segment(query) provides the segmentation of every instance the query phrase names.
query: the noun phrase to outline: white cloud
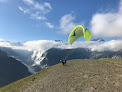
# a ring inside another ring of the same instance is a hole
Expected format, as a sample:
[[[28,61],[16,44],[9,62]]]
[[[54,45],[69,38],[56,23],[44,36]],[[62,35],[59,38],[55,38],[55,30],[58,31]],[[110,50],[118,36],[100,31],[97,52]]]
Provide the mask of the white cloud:
[[[113,40],[106,42],[99,42],[93,41],[85,42],[87,41],[81,42],[75,42],[71,45],[70,45],[66,42],[63,43],[57,42],[50,40],[38,40],[36,41],[30,41],[23,43],[20,44],[22,45],[16,45],[21,43],[19,43],[15,44],[14,42],[14,44],[10,42],[4,41],[0,41],[0,46],[6,47],[10,47],[14,49],[19,49],[31,51],[36,50],[43,52],[44,52],[49,49],[54,47],[55,48],[64,48],[62,49],[76,48],[80,47],[85,48],[92,48],[90,49],[100,51],[109,50],[116,51],[122,49],[121,43],[122,45],[122,40]]]
[[[0,41],[4,41],[5,40],[0,38]]]
[[[77,23],[74,22],[75,18],[72,14],[67,14],[63,16],[60,20],[60,27],[59,25],[61,32],[61,33],[66,34],[71,32],[73,28],[77,26],[78,25],[83,25],[84,23],[83,22]]]
[[[92,49],[90,50],[97,51],[105,51],[109,50],[113,51],[117,51],[122,49],[121,44],[122,44],[122,40],[111,40],[111,41],[100,43],[102,42],[91,42],[89,46],[87,47],[90,48]]]
[[[41,3],[41,4],[33,0],[22,0],[26,3],[24,4],[30,5],[30,7],[40,10],[42,13],[47,13],[51,11],[52,9],[52,8],[51,4],[47,2]]]
[[[92,17],[91,24],[91,29],[92,35],[94,35],[96,37],[118,37],[122,38],[122,0],[120,2],[120,4],[118,12],[114,12],[102,13],[97,13]]]
[[[45,14],[49,12],[53,9],[50,3],[46,2],[42,3],[41,4],[33,0],[22,0],[26,3],[25,4],[29,5],[30,9],[37,10],[38,10],[43,14]]]
[[[45,14],[46,13],[50,12],[52,9],[51,4],[46,2],[45,2],[42,4],[40,4],[36,2],[34,5],[35,8],[40,10],[41,12]]]
[[[50,24],[52,23],[46,22],[46,24],[49,28],[53,29],[51,28],[54,28],[54,25]]]
[[[30,18],[32,18],[38,20],[46,20],[46,16],[45,18],[46,14],[50,13],[48,12],[51,12],[52,8],[53,9],[50,3],[46,2],[42,3],[40,3],[34,0],[23,0],[23,1],[25,4],[25,6],[20,6],[18,7],[20,11],[21,11],[25,14],[29,14]],[[27,8],[22,8],[25,7]]]
[[[46,3],[45,1],[44,6],[50,9],[50,10],[54,9],[51,7],[51,4],[47,2]]]
[[[60,25],[61,33],[66,34],[70,32],[71,32],[71,30],[78,24],[76,24],[72,21],[76,18],[74,17],[70,14],[67,14],[63,16],[60,20]]]
[[[46,17],[42,15],[38,12],[34,13],[36,14],[31,14],[31,18],[33,18],[39,20],[46,20]]]
[[[12,45],[8,42],[2,40],[1,42],[0,40],[0,47],[8,47]]]
[[[19,10],[26,14],[26,13],[30,13],[29,9],[23,9],[23,8],[19,6],[19,8],[18,6]]]
[[[32,0],[23,0],[26,4],[31,5],[35,4],[34,3],[34,1]]]

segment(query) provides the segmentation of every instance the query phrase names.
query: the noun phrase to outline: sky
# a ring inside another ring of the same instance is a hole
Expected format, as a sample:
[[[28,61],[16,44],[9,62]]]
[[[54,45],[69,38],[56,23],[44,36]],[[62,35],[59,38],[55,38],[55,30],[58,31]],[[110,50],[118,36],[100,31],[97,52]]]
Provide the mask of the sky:
[[[41,57],[44,52],[52,48],[70,49],[75,48],[88,48],[92,50],[93,51],[117,51],[122,49],[122,0],[0,0],[0,47],[7,47],[12,49],[13,51],[18,53],[24,57],[19,61],[22,61],[28,68],[34,65],[38,65],[44,58],[45,57]],[[82,25],[86,27],[92,34],[91,40],[97,38],[102,38],[106,41],[104,42],[98,42],[92,41],[86,42],[83,37],[80,38],[71,45],[68,44],[68,37],[73,28],[78,25]],[[63,42],[64,43],[56,42],[54,41],[56,40],[62,40]],[[23,61],[23,58],[25,58],[25,61]],[[31,62],[30,60],[31,57]]]
[[[41,40],[61,40],[65,42],[69,41],[68,40],[68,37],[73,28],[78,25],[82,25],[86,27],[87,27],[92,34],[92,39],[98,38],[102,38],[107,41],[116,40],[120,40],[122,37],[122,0],[69,0],[20,0],[0,0],[0,40],[4,40],[14,42],[23,42]],[[85,41],[83,40],[85,39],[81,38],[76,41]]]

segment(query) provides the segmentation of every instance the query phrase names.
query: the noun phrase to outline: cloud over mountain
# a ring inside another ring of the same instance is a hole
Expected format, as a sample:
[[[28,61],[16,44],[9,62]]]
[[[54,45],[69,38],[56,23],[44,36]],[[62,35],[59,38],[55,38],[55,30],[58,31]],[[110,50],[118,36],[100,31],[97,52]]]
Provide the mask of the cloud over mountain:
[[[109,50],[116,51],[122,49],[121,44],[122,44],[122,40],[113,40],[105,42],[99,42],[95,41],[85,42],[87,41],[81,42],[75,42],[71,45],[70,45],[66,42],[63,43],[57,42],[50,40],[39,40],[35,41],[30,41],[21,43],[21,42],[16,43],[5,41],[0,41],[0,46],[5,47],[9,47],[13,49],[19,49],[31,51],[36,50],[40,50],[38,51],[44,52],[49,49],[52,48],[58,48],[67,49],[78,48],[82,47],[80,48],[89,48],[93,50],[103,51],[104,50]]]
[[[48,50],[52,48],[68,49],[79,48],[88,48],[92,50],[90,51],[117,51],[122,49],[121,43],[122,45],[122,40],[114,40],[106,42],[91,41],[89,42],[83,41],[85,42],[75,42],[71,45],[70,45],[66,42],[57,42],[50,40],[38,40],[36,41],[32,41],[24,42],[20,43],[22,42],[15,43],[6,41],[0,41],[0,46],[2,50],[3,47],[7,48],[11,48],[7,50],[6,50],[9,54],[14,56],[17,60],[18,59],[28,67],[31,72],[35,72],[33,71],[33,67],[36,65],[40,65],[41,61],[46,57],[42,55]]]

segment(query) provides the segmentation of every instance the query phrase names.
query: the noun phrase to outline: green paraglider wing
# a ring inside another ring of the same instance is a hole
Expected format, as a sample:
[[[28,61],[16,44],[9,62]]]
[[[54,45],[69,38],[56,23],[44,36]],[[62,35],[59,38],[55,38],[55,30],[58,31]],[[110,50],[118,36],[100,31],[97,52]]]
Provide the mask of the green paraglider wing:
[[[83,26],[81,25],[79,25],[75,27],[70,34],[68,40],[69,44],[71,44],[76,40],[82,36],[84,35],[85,40],[88,41],[89,41],[91,37],[91,33]]]

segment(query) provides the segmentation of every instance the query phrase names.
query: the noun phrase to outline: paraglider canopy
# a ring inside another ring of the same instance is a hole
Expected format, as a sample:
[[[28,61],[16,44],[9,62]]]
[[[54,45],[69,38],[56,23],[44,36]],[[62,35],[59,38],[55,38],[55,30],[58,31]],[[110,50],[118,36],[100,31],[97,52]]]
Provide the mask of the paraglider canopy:
[[[81,25],[79,25],[75,27],[71,32],[68,39],[69,44],[71,44],[76,40],[82,36],[84,35],[85,40],[88,41],[90,40],[91,36],[91,34],[89,30],[83,26]]]

